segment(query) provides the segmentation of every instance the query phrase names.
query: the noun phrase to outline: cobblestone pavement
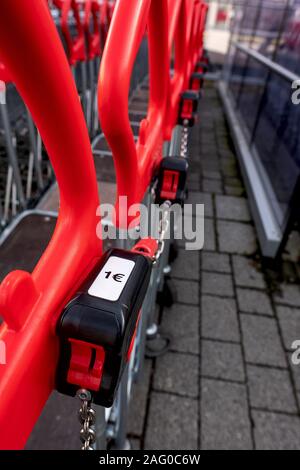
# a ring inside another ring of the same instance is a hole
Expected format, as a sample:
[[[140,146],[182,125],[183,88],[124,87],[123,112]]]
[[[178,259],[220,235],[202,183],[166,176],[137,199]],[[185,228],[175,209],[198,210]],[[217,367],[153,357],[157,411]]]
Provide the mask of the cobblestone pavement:
[[[202,252],[188,252],[181,248],[172,270],[171,285],[177,293],[176,303],[170,308],[160,309],[159,316],[161,330],[172,336],[171,349],[164,357],[146,361],[144,383],[137,388],[133,401],[129,434],[134,447],[148,449],[300,449],[300,367],[291,364],[291,343],[300,337],[300,311],[299,266],[293,250],[284,254],[284,261],[276,266],[265,265],[261,258],[247,199],[221,104],[215,86],[207,85],[200,107],[200,122],[194,130],[191,139],[192,149],[190,157],[189,202],[205,203],[205,244]]]

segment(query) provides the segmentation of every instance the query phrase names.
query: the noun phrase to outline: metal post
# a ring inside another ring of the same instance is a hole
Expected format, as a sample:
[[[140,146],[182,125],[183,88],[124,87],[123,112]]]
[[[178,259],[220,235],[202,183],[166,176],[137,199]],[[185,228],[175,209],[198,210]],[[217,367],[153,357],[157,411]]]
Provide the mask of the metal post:
[[[9,161],[11,166],[13,170],[13,176],[17,187],[17,191],[20,204],[22,208],[25,208],[26,204],[20,173],[19,171],[17,155],[13,144],[12,137],[11,128],[6,104],[1,104],[0,107],[3,124],[5,135],[5,139],[7,152]]]
[[[27,118],[28,128],[30,141],[31,149],[32,149],[34,165],[36,173],[37,179],[38,188],[41,190],[43,189],[43,181],[40,161],[38,157],[37,140],[36,132],[35,129],[33,121],[31,115],[29,111],[26,106]]]

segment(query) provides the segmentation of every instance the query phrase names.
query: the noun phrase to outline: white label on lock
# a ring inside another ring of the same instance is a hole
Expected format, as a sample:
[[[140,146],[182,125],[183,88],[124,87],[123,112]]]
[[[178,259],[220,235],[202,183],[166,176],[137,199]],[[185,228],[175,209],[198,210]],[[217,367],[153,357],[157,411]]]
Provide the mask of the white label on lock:
[[[111,256],[105,264],[91,286],[88,291],[89,295],[107,300],[114,301],[118,300],[126,284],[135,265],[135,262],[131,260],[127,260],[116,256]]]

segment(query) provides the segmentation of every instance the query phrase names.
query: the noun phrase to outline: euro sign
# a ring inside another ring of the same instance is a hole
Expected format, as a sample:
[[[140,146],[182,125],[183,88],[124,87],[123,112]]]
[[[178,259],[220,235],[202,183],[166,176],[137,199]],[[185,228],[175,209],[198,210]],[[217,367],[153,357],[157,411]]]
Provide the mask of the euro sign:
[[[121,273],[113,275],[113,279],[117,282],[122,282],[122,278],[124,277],[124,274],[119,274]]]

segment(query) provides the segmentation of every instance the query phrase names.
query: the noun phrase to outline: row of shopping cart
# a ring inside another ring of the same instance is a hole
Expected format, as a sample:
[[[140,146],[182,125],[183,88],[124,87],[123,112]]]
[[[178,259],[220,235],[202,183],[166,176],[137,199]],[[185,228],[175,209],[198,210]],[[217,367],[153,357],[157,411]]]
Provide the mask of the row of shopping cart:
[[[33,207],[53,182],[54,176],[51,165],[39,134],[34,124],[30,113],[19,94],[4,64],[0,64],[0,80],[3,84],[0,123],[0,216],[2,229],[19,213],[25,209]],[[55,0],[48,2],[50,12],[58,31],[74,75],[91,137],[95,136],[99,128],[96,93],[100,59],[108,32],[115,3],[114,1],[73,1]]]
[[[5,346],[7,362],[0,367],[0,447],[5,448],[23,447],[53,389],[71,397],[77,393],[80,400],[81,439],[83,448],[126,448],[126,425],[132,386],[141,375],[144,354],[160,355],[168,346],[168,338],[161,338],[161,349],[151,349],[151,341],[159,336],[154,313],[158,293],[164,293],[164,282],[169,266],[172,237],[166,237],[170,231],[170,210],[175,205],[183,207],[186,195],[185,185],[188,169],[188,133],[197,118],[197,109],[208,61],[203,42],[207,5],[201,0],[118,0],[115,4],[104,2],[57,0],[48,3],[11,0],[3,7],[0,19],[0,56],[6,71],[26,104],[27,121],[32,127],[32,140],[40,150],[44,144],[45,159],[32,151],[32,179],[44,178],[45,171],[41,163],[50,161],[56,181],[40,202],[37,210],[26,211],[2,240],[6,255],[13,251],[29,255],[22,269],[8,273],[0,285],[0,313],[4,320],[0,328],[0,340]],[[147,209],[154,205],[160,207],[161,216],[157,221],[157,235],[143,235],[141,204]],[[12,175],[11,193],[22,209],[27,207],[18,193],[15,166],[21,168],[13,141],[14,157],[3,151]],[[43,232],[45,223],[55,230],[46,249],[44,242],[34,254],[24,248],[38,245],[38,233]],[[114,217],[106,217],[99,205],[99,190],[101,203],[114,203]],[[27,222],[27,240],[15,236]],[[137,86],[131,81],[135,73],[144,77]],[[115,236],[103,237],[110,228],[116,228]],[[146,49],[149,66],[145,70],[143,54]],[[33,264],[37,263],[32,272],[28,267]],[[96,406],[97,422],[92,403]],[[12,137],[7,129],[4,135]]]

